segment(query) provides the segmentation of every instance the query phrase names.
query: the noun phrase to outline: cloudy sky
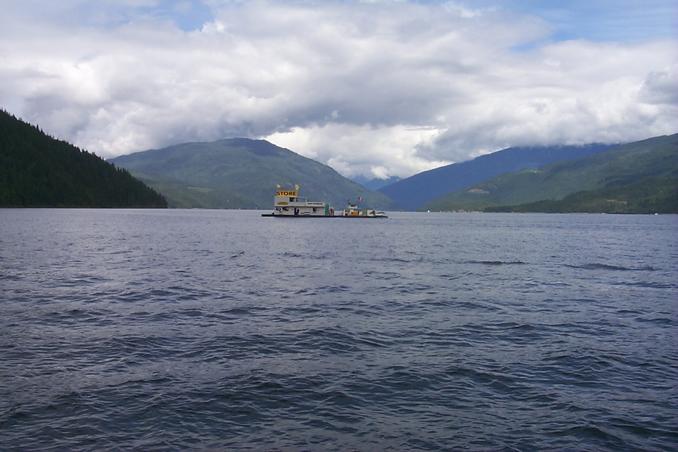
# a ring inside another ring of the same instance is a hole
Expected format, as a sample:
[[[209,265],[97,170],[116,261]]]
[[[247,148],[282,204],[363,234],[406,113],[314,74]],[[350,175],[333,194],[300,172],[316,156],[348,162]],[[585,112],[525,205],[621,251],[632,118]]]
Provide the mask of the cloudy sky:
[[[446,163],[463,160],[507,146],[629,141],[678,131],[678,6],[674,0],[577,0],[357,1],[99,0],[0,0],[0,107],[105,158],[172,144],[240,136],[266,139],[323,162],[349,176],[405,176]]]

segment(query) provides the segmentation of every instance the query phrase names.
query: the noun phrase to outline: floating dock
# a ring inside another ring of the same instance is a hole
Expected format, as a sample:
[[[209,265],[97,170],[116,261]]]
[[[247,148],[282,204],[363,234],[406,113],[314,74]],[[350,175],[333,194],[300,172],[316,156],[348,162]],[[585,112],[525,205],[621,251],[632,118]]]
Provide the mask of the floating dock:
[[[383,211],[366,208],[359,208],[357,203],[348,203],[347,207],[337,213],[327,202],[310,201],[299,197],[299,185],[295,185],[293,189],[285,189],[278,186],[274,198],[274,212],[267,214],[262,214],[262,217],[291,218],[361,218],[365,219],[370,218],[389,218]]]

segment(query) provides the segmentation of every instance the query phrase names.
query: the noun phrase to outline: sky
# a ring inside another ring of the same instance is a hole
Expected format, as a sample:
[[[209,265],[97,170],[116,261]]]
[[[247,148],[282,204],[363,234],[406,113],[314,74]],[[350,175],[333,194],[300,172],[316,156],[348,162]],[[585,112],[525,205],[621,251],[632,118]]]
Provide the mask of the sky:
[[[232,137],[261,138],[327,164],[349,177],[402,177],[511,146],[626,142],[678,131],[678,3],[672,0],[478,0],[468,1],[342,0],[331,1],[143,0],[0,0],[0,107],[58,137],[106,158],[189,141],[209,141]]]

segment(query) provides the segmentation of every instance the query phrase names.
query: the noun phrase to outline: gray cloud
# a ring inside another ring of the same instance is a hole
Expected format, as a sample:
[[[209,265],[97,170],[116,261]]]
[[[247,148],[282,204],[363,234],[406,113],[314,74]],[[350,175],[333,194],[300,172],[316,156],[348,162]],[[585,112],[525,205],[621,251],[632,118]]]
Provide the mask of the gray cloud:
[[[641,99],[649,104],[653,104],[672,107],[678,109],[678,64],[664,70],[650,72],[647,76],[641,88]]]
[[[579,41],[548,42],[550,27],[544,20],[491,8],[474,10],[460,4],[372,3],[321,3],[211,2],[212,20],[190,32],[148,12],[158,1],[105,2],[95,16],[82,1],[68,0],[32,16],[31,3],[12,6],[0,21],[0,104],[54,134],[107,157],[184,141],[216,139],[229,136],[263,137],[334,166],[345,174],[404,175],[512,145],[623,141],[676,131],[673,122],[678,102],[675,95],[676,42],[668,41],[620,44]]]

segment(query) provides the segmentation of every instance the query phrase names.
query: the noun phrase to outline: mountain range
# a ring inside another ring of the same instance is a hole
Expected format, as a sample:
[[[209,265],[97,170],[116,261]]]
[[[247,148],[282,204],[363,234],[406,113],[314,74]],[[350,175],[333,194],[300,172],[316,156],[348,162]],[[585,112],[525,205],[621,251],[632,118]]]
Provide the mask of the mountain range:
[[[590,144],[581,146],[512,147],[478,157],[472,160],[456,163],[419,173],[390,185],[380,188],[382,193],[394,200],[395,207],[407,210],[415,210],[424,208],[426,204],[441,196],[457,191],[492,178],[498,175],[529,168],[537,168],[556,162],[575,159],[591,155],[609,149],[611,145],[597,144]]]
[[[231,208],[270,208],[273,192],[277,185],[289,187],[300,183],[303,196],[315,200],[327,201],[339,208],[351,201],[361,201],[363,205],[381,209],[430,210],[475,210],[517,212],[545,212],[678,213],[678,134],[618,145],[594,144],[579,146],[521,147],[504,149],[469,161],[452,164],[403,179],[373,180],[357,177],[361,184],[343,177],[330,167],[263,140],[233,138],[209,142],[187,143],[117,157],[109,163],[88,152],[44,134],[40,129],[0,110],[0,207],[166,207]],[[373,191],[369,189],[390,181],[394,182]]]
[[[167,203],[162,196],[133,177],[126,170],[118,168],[95,155],[43,133],[40,129],[15,117],[4,110],[0,110],[0,207],[167,207]]]
[[[442,197],[426,205],[430,210],[476,210],[530,212],[598,212],[621,213],[659,213],[678,212],[678,133],[616,146],[594,155],[548,165],[540,168],[505,174],[468,188]]]
[[[301,195],[311,200],[326,201],[339,208],[343,208],[348,201],[362,200],[363,205],[381,209],[390,207],[392,203],[387,196],[370,190],[342,176],[330,167],[263,140],[234,138],[208,142],[193,142],[121,156],[110,161],[116,165],[127,169],[134,175],[164,194],[171,207],[232,208],[248,208],[267,209],[271,207],[274,191],[277,185],[291,187],[296,184],[301,185]]]
[[[392,176],[384,179],[376,178],[370,178],[359,175],[351,178],[351,179],[366,188],[373,190],[378,190],[382,188],[395,183],[401,180],[401,178],[397,176]]]

